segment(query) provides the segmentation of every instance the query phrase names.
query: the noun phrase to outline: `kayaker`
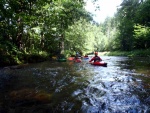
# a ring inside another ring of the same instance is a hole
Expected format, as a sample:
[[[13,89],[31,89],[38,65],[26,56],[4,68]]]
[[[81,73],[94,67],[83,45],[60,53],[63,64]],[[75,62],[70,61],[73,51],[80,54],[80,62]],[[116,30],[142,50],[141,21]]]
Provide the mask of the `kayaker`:
[[[75,58],[74,57],[74,62],[81,62],[81,58],[78,52],[77,51]]]
[[[88,57],[88,55],[86,53],[84,57]]]
[[[99,62],[103,60],[98,56],[98,52],[93,53],[96,55],[88,62],[90,62],[94,61],[95,62]]]
[[[77,52],[76,51],[76,56],[79,57],[81,57],[81,55]]]

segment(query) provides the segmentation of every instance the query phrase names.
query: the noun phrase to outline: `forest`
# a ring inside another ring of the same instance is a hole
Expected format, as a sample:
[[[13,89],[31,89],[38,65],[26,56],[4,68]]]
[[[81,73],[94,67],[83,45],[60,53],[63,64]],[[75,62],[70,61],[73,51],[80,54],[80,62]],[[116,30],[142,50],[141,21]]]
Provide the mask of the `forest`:
[[[150,52],[150,14],[149,16],[150,8],[150,0],[123,0],[118,8],[117,12],[113,17],[109,17],[102,23],[97,23],[92,19],[92,14],[86,11],[84,7],[85,5],[85,0],[0,0],[0,54],[0,62],[1,66],[11,65],[32,62],[38,62],[46,60],[52,57],[60,54],[64,54],[67,57],[74,54],[78,52],[83,55],[92,53],[93,51],[97,51],[101,52],[108,51],[112,52],[115,51],[123,51],[127,52],[140,51],[145,52],[141,54],[147,56]],[[94,4],[98,0],[92,0]]]

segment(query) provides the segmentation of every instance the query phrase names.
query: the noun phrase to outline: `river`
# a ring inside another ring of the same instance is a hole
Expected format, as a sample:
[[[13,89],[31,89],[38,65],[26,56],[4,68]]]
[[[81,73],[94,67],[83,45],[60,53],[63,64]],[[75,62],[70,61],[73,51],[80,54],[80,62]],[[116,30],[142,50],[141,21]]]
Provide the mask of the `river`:
[[[150,111],[150,59],[141,57],[142,58],[137,57],[133,58],[124,57],[106,56],[102,56],[101,58],[108,63],[107,67],[98,66],[94,66],[88,63],[88,60],[84,60],[80,63],[76,63],[69,61],[65,62],[47,61],[41,63],[29,64],[19,69],[15,69],[4,68],[0,69],[0,113],[149,113]]]

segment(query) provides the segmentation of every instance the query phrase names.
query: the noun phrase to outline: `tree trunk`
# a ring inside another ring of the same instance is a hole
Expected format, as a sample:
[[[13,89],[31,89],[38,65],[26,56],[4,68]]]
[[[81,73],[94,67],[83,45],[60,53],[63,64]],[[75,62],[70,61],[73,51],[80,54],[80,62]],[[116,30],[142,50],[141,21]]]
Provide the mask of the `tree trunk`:
[[[62,34],[61,39],[61,52],[59,53],[64,54],[64,34]]]

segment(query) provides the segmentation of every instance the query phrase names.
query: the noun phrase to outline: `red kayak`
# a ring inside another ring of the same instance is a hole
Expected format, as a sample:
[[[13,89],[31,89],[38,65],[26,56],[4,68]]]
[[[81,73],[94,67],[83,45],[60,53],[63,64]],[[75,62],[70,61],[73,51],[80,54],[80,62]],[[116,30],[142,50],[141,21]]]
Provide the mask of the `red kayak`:
[[[102,66],[107,67],[107,63],[103,62],[94,62],[90,64],[97,66]]]
[[[78,63],[83,61],[79,58],[75,59],[75,57],[69,57],[68,60],[71,61],[77,62]]]
[[[80,63],[82,60],[80,59],[74,59],[74,62]]]
[[[68,59],[69,61],[73,61],[74,59],[74,57],[69,57]]]

